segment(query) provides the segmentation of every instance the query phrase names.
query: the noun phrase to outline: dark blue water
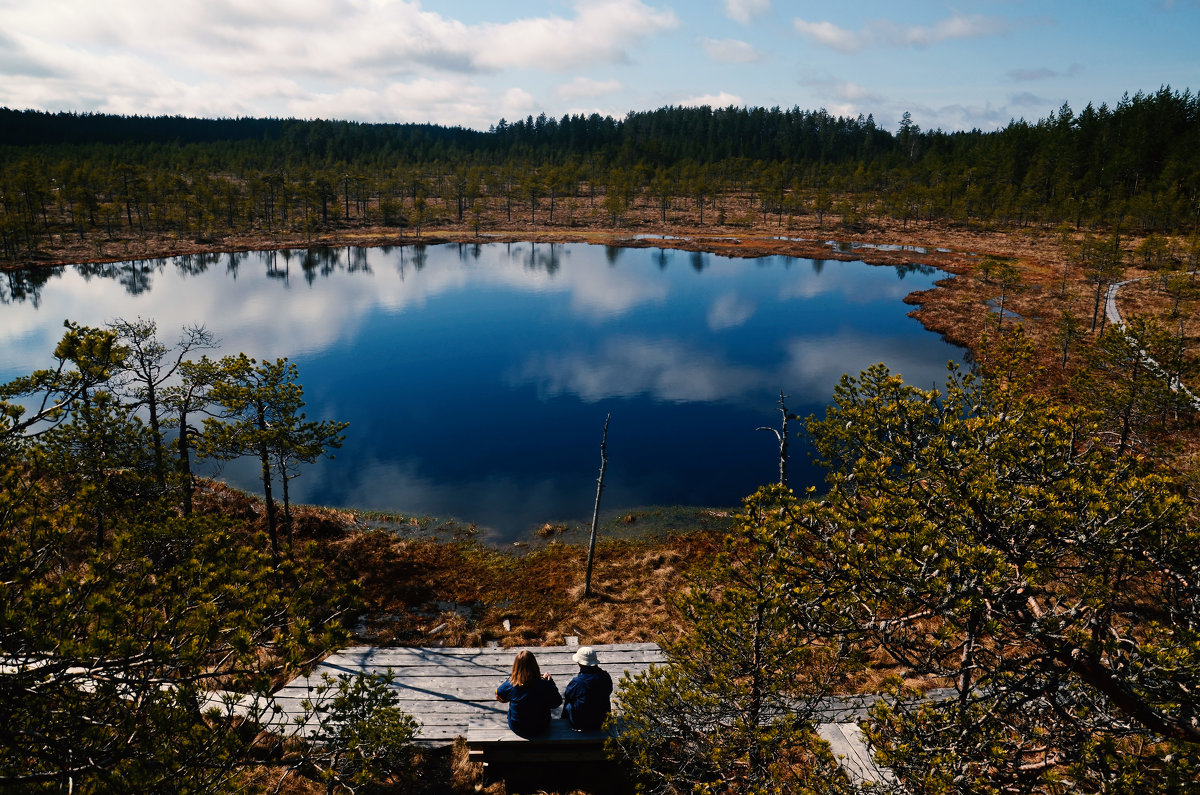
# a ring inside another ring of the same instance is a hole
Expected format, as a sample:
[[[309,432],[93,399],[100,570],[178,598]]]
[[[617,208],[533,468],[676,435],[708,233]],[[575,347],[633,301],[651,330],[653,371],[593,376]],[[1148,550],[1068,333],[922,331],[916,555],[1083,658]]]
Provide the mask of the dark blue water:
[[[221,354],[242,351],[261,359],[286,356],[298,364],[310,416],[351,422],[338,458],[311,466],[292,486],[296,501],[459,518],[511,540],[546,522],[590,518],[604,418],[612,414],[604,505],[610,511],[657,504],[729,506],[778,475],[777,440],[759,426],[777,425],[780,389],[795,413],[821,412],[839,377],[881,361],[920,387],[943,383],[946,362],[964,354],[908,317],[903,297],[945,275],[937,271],[787,258],[735,259],[680,251],[579,245],[450,245],[415,248],[335,249],[180,258],[12,274],[0,288],[0,381],[46,366],[66,318],[96,326],[118,318],[155,318],[164,341],[172,341],[184,323],[205,323],[221,340]],[[799,489],[822,480],[795,443],[790,484]],[[225,466],[220,477],[257,491],[254,466],[247,462]]]

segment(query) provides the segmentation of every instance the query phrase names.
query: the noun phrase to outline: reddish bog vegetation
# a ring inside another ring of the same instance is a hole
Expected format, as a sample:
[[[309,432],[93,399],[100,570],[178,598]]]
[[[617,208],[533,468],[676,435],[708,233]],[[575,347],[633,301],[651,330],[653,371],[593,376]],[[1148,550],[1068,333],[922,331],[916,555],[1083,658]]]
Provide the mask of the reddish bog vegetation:
[[[372,529],[354,512],[303,506],[296,511],[295,537],[314,558],[325,563],[329,577],[359,583],[358,623],[350,622],[359,642],[387,645],[481,646],[493,640],[502,646],[563,644],[565,636],[576,636],[588,643],[659,641],[674,637],[678,626],[669,619],[669,596],[684,587],[686,573],[692,566],[703,565],[719,550],[725,524],[719,516],[710,528],[687,526],[657,530],[650,539],[601,540],[597,546],[591,598],[582,599],[586,546],[551,538],[513,549],[497,549],[472,539],[418,537],[418,520],[387,522],[387,529]],[[252,528],[261,522],[261,503],[254,497],[218,484],[210,484],[202,498],[203,509],[222,513]],[[639,518],[632,514],[615,520],[621,524],[635,524]]]

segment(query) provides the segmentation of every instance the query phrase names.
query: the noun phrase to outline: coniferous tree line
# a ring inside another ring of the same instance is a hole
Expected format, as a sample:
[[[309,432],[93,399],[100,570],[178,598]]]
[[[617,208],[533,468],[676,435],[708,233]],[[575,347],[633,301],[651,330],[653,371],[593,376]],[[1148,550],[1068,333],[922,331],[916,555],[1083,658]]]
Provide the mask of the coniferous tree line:
[[[571,225],[582,202],[592,214],[618,225],[631,207],[652,208],[665,225],[686,211],[703,225],[724,222],[723,200],[731,196],[746,197],[763,222],[781,226],[797,214],[835,217],[850,227],[871,216],[909,223],[949,223],[1018,226],[1038,224],[1189,235],[1200,223],[1200,96],[1167,88],[1125,97],[1114,106],[1090,104],[1077,113],[1067,106],[1037,123],[1018,120],[995,132],[924,130],[907,112],[894,131],[871,117],[835,117],[823,110],[678,107],[631,113],[619,120],[597,114],[501,120],[486,132],[424,124],[377,124],[322,120],[149,118],[0,109],[0,252],[9,261],[34,255],[50,236],[179,234],[201,240],[230,234],[315,232],[348,225],[382,225],[419,231],[447,221],[479,228],[496,224]]]

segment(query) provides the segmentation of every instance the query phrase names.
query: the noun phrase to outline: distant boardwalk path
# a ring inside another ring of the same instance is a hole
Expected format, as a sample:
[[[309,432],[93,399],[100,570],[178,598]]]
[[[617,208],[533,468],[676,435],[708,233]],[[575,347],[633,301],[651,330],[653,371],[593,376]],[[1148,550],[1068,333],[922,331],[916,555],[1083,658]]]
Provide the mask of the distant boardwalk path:
[[[1194,410],[1200,411],[1200,400],[1181,380],[1170,374],[1157,362],[1142,350],[1141,358],[1154,373],[1168,383],[1169,388],[1184,395]],[[1117,304],[1117,297],[1119,290],[1125,285],[1151,277],[1139,277],[1112,284],[1107,289],[1105,299],[1105,311],[1108,322],[1123,329],[1125,325]]]

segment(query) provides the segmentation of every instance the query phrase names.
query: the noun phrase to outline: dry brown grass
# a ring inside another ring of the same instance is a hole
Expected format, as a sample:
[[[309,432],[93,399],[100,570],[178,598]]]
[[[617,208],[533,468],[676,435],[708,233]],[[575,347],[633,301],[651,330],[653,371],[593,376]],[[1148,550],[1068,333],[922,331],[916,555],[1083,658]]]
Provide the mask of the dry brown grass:
[[[473,542],[444,542],[401,538],[387,531],[353,529],[321,546],[335,571],[360,580],[373,642],[421,645],[480,646],[492,640],[502,646],[562,644],[566,636],[576,636],[586,643],[655,641],[674,636],[677,631],[668,614],[669,598],[683,586],[687,566],[705,562],[720,547],[717,534],[703,531],[652,541],[601,541],[597,547],[591,598],[582,598],[586,550],[556,541],[521,553],[495,550]]]
[[[493,640],[503,646],[562,644],[567,636],[577,636],[585,643],[656,641],[676,636],[679,629],[668,613],[669,597],[683,587],[687,570],[710,559],[720,548],[721,532],[703,529],[668,534],[653,540],[602,540],[597,544],[590,598],[583,598],[586,549],[555,538],[532,548],[498,550],[473,540],[451,541],[406,537],[393,531],[368,529],[356,513],[311,506],[295,507],[296,542],[314,542],[314,553],[337,579],[360,583],[370,641],[378,644],[481,646]],[[217,512],[243,522],[249,532],[262,527],[261,503],[255,496],[212,482],[197,495],[197,510]]]
[[[243,771],[238,781],[244,791],[276,793],[280,795],[323,795],[326,789],[323,784],[300,775],[283,766],[272,765],[268,766],[252,766]]]
[[[432,201],[429,208],[433,217],[423,225],[419,239],[414,230],[380,226],[354,219],[314,234],[300,230],[242,231],[231,234],[212,232],[199,239],[172,233],[139,232],[123,228],[114,229],[111,236],[99,231],[54,235],[44,242],[37,257],[17,265],[62,264],[313,246],[373,246],[415,242],[531,240],[537,242],[566,242],[627,243],[637,234],[687,236],[704,243],[701,248],[742,256],[791,252],[798,256],[818,256],[828,259],[847,259],[822,244],[830,238],[848,242],[904,244],[1025,257],[1033,256],[1038,249],[1036,234],[979,226],[968,227],[945,223],[902,223],[886,217],[863,214],[853,228],[847,228],[836,215],[826,214],[821,223],[810,214],[780,218],[756,212],[752,195],[734,192],[720,198],[721,211],[705,210],[703,224],[693,201],[675,199],[663,223],[659,208],[648,201],[635,201],[615,226],[598,198],[593,202],[585,198],[560,200],[553,224],[549,222],[548,201],[542,200],[532,224],[527,212],[514,212],[509,219],[500,200],[492,197],[477,238],[472,221],[456,221],[449,208]],[[883,263],[912,261],[914,254],[902,252],[858,252],[852,257],[869,256]],[[642,245],[697,247],[682,241],[650,241]],[[804,241],[775,241],[774,236],[803,237]],[[952,257],[931,252],[928,257],[940,261]]]
[[[503,782],[493,782],[485,785],[483,764],[470,759],[469,751],[465,738],[458,737],[455,741],[450,751],[448,764],[449,768],[449,783],[452,793],[482,793],[482,795],[505,795],[505,787]]]

